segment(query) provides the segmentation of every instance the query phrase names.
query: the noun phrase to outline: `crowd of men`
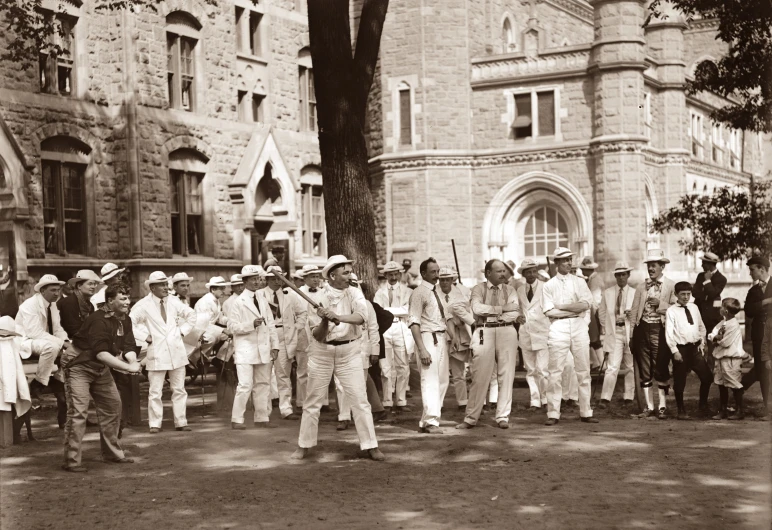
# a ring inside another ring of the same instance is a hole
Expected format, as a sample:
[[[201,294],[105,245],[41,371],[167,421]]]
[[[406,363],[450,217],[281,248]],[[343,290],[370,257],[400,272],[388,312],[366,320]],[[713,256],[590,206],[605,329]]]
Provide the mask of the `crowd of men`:
[[[735,298],[721,297],[728,280],[717,270],[719,256],[705,252],[696,282],[674,282],[664,274],[669,260],[660,249],[649,250],[643,262],[648,277],[635,288],[627,284],[634,267],[619,261],[613,269],[615,284],[606,288],[592,257],[584,257],[577,265],[570,249],[558,247],[545,265],[527,258],[520,265],[495,259],[484,264],[484,279],[470,290],[460,283],[457,272],[429,257],[419,265],[420,278],[410,271],[411,263],[386,262],[378,290],[374,293],[353,274],[353,262],[342,255],[331,256],[324,267],[308,265],[287,277],[275,258],[261,265],[248,265],[228,280],[214,276],[205,286],[208,292],[191,308],[189,275],[152,272],[144,283],[148,294],[131,306],[121,267],[108,262],[99,274],[83,269],[66,283],[47,273],[34,286],[35,295],[23,302],[15,318],[0,316],[0,408],[22,415],[48,387],[63,383],[66,414],[59,418],[65,439],[65,471],[82,472],[81,449],[91,401],[97,410],[103,458],[108,462],[132,463],[120,447],[125,390],[131,378],[145,371],[148,381],[148,423],[150,434],[162,432],[164,381],[169,381],[175,430],[190,431],[187,420],[186,366],[202,359],[233,367],[237,380],[231,413],[231,429],[243,432],[250,397],[255,428],[272,428],[270,416],[275,403],[283,420],[300,420],[298,447],[291,457],[302,460],[317,443],[320,411],[329,405],[330,388],[337,392],[338,430],[346,430],[352,419],[362,448],[375,460],[384,460],[373,426],[391,413],[408,412],[411,361],[420,373],[421,416],[418,425],[420,433],[439,434],[446,391],[452,381],[458,406],[466,414],[456,429],[473,429],[487,409],[498,427],[508,429],[519,357],[526,372],[530,412],[546,411],[546,426],[559,424],[562,409],[578,404],[580,421],[597,424],[591,401],[592,370],[604,378],[597,408],[609,409],[620,373],[623,377],[623,406],[632,406],[638,381],[644,411],[639,416],[670,417],[667,397],[672,377],[677,419],[690,419],[683,398],[688,372],[694,371],[700,382],[698,414],[718,420],[744,418],[743,391],[758,380],[767,411],[772,347],[771,291],[768,259],[756,255],[747,262],[753,282],[744,304],[753,354],[745,353],[741,328],[736,316],[744,306]],[[27,387],[18,359],[37,357],[36,373]],[[719,386],[720,408],[715,416],[707,409],[711,383]],[[369,367],[378,366],[381,380],[374,381]],[[734,396],[734,408],[729,408],[729,388]]]

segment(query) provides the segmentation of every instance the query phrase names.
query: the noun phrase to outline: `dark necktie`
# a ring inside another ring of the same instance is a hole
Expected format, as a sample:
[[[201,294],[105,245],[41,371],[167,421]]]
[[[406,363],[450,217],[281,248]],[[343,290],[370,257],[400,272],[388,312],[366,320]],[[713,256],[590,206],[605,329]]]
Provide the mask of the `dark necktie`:
[[[318,289],[316,288],[309,288],[309,292],[314,293],[318,291]]]
[[[647,290],[651,288],[656,285],[657,286],[658,286],[662,283],[659,281],[647,279],[646,282],[646,288]]]
[[[254,296],[254,304],[257,311],[258,315],[260,315],[260,311],[258,301],[257,293],[255,291]]]
[[[445,318],[445,314],[444,311],[443,306],[437,293],[436,286],[437,285],[435,285],[432,290],[439,308],[440,313],[443,320],[444,322]]]
[[[53,336],[53,325],[51,308],[50,303],[47,307],[46,311],[47,321],[47,329],[49,334]]]
[[[164,299],[160,299],[160,309],[161,317],[166,324],[167,320],[167,315],[164,302]]]
[[[622,295],[623,291],[620,287],[618,294],[616,302],[616,315],[619,316],[621,315],[621,311]]]
[[[388,291],[389,291],[388,299],[389,307],[393,307],[393,287],[389,287]]]
[[[275,304],[275,308],[276,309],[272,308],[274,314],[273,315],[274,320],[278,320],[281,319],[281,311],[277,291],[274,291],[273,298],[273,303]]]
[[[530,303],[532,301],[533,295],[533,288],[531,284],[528,285],[527,299]]]
[[[684,305],[685,306],[682,306],[685,311],[688,323],[691,325],[695,324],[694,323],[694,321],[690,311],[688,307]]]
[[[491,289],[493,292],[492,306],[498,306],[500,305],[499,300],[499,287],[497,286],[492,286]]]
[[[445,297],[446,303],[449,303],[449,294],[446,294]]]

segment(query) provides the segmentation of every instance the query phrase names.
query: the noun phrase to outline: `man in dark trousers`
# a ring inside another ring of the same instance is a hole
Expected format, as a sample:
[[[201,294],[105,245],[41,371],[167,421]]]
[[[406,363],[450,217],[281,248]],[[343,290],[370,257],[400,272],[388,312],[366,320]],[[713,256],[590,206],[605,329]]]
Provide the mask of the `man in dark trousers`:
[[[703,271],[699,273],[693,286],[693,292],[694,302],[699,311],[708,333],[722,320],[720,313],[722,296],[721,295],[727,283],[727,278],[717,270],[717,263],[721,260],[718,256],[711,252],[706,252],[701,259]]]
[[[754,283],[749,290],[746,299],[744,308],[746,319],[751,318],[750,333],[753,345],[754,369],[742,378],[743,387],[746,391],[754,382],[759,381],[766,412],[768,411],[769,399],[770,374],[772,362],[768,355],[763,355],[762,347],[765,323],[768,315],[772,314],[772,284],[769,273],[770,263],[768,258],[761,256],[755,256],[747,261],[751,277]]]

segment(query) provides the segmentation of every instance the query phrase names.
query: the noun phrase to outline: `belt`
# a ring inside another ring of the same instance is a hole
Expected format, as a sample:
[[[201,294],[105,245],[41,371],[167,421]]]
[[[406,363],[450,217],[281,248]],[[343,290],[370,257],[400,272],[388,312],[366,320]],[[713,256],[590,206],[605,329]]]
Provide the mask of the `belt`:
[[[617,322],[616,327],[625,327],[625,324],[623,323],[620,324],[618,323]]]
[[[684,344],[677,344],[677,346],[686,347],[697,346],[701,345],[699,341],[690,343]]]
[[[482,324],[476,327],[489,328],[495,328],[513,326],[514,328],[514,323],[485,323],[487,324]]]
[[[579,318],[578,314],[574,316],[569,316],[553,317],[549,317],[550,319],[550,321],[558,320],[571,319]]]
[[[358,339],[350,339],[352,340],[348,340],[328,341],[324,343],[328,345],[339,346],[351,343],[357,340]]]
[[[284,326],[281,324],[275,324],[275,328],[281,328]]]

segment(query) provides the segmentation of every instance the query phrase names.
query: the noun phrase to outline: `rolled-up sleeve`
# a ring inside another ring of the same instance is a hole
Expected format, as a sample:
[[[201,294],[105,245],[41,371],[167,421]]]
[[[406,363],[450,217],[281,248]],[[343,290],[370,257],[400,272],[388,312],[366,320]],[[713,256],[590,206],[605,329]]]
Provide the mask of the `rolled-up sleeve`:
[[[364,323],[367,323],[368,319],[368,312],[367,307],[366,300],[363,294],[359,289],[349,288],[349,290],[352,294],[351,300],[352,310],[352,314],[356,314],[362,317]]]
[[[471,294],[471,307],[472,311],[476,316],[484,318],[488,316],[499,315],[501,314],[501,307],[484,304],[484,299],[485,289],[487,289],[487,283],[482,283],[473,287]]]
[[[508,290],[508,294],[507,301],[506,305],[514,304],[516,307],[516,309],[508,311],[503,311],[500,316],[500,320],[504,322],[515,322],[520,315],[520,309],[518,297],[515,289],[509,286],[507,286],[504,288]]]
[[[545,314],[555,309],[554,296],[552,286],[550,282],[546,282],[543,287],[542,292],[542,309]]]
[[[417,325],[421,326],[422,316],[426,303],[426,298],[424,293],[425,289],[421,288],[416,288],[410,297],[409,302],[408,326]]]

